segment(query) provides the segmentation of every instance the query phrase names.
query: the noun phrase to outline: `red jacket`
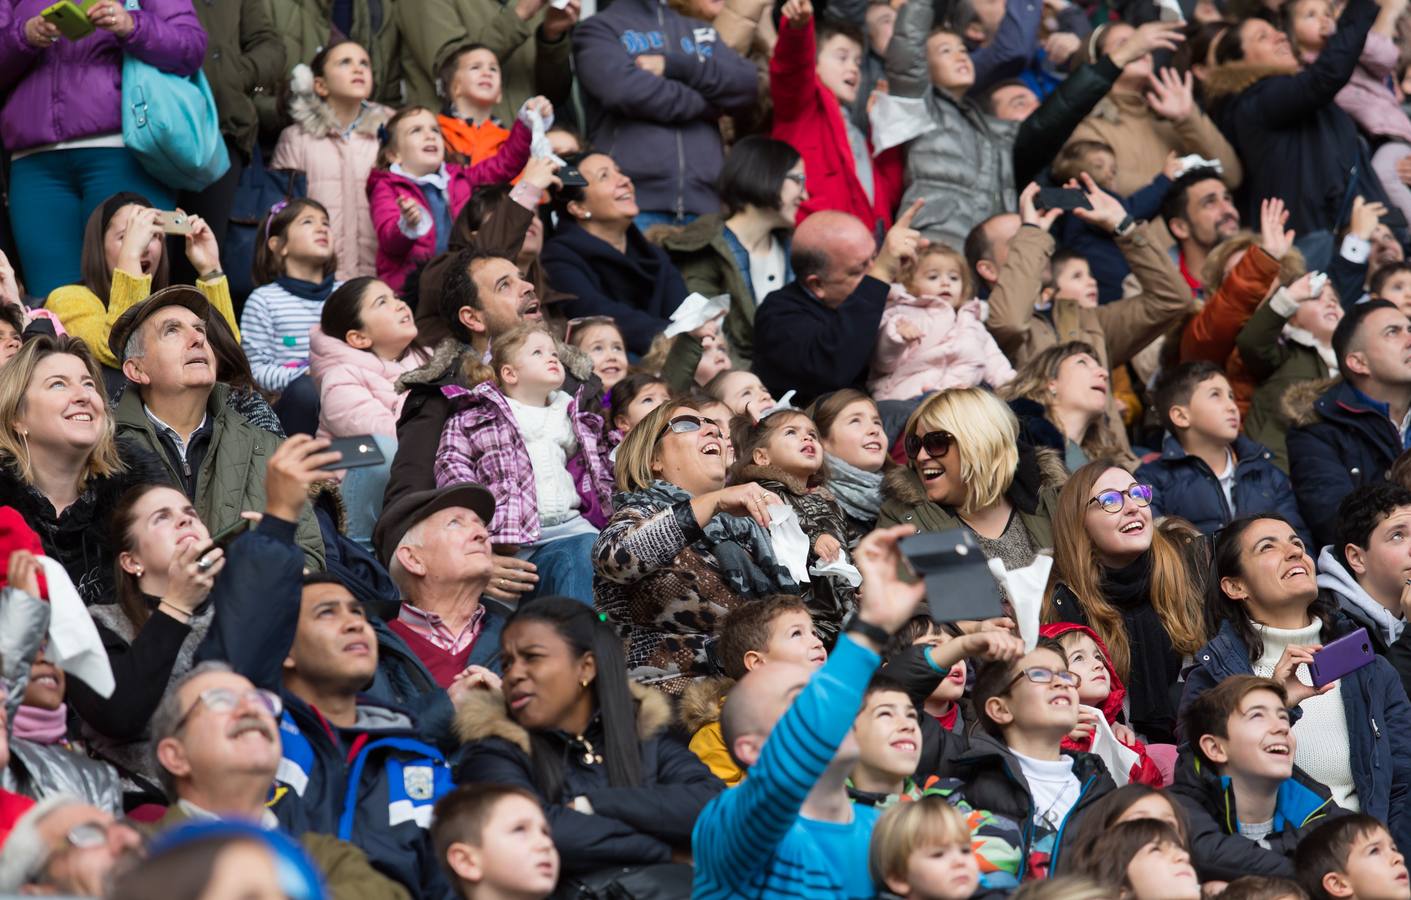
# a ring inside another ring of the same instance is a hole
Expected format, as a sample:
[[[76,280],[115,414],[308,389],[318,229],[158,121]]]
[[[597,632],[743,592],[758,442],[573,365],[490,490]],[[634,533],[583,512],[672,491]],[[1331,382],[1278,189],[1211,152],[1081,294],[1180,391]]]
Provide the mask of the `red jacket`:
[[[413,239],[403,234],[399,226],[401,215],[398,198],[409,195],[422,207],[423,215],[429,215],[430,206],[420,185],[411,179],[382,168],[374,168],[371,173],[366,188],[375,232],[377,237],[376,275],[395,291],[400,292],[407,277],[419,262],[432,258],[436,253],[437,235],[435,226],[421,237]],[[521,171],[528,160],[530,145],[530,131],[522,122],[516,122],[507,141],[495,155],[475,165],[446,164],[449,181],[447,192],[449,215],[453,223],[475,188],[483,184],[507,183]]]
[[[1209,361],[1224,368],[1233,389],[1242,416],[1247,415],[1257,383],[1244,366],[1236,348],[1236,340],[1239,333],[1279,279],[1280,262],[1254,244],[1218,286],[1208,295],[1202,310],[1185,326],[1180,345],[1180,359],[1182,363],[1198,360]]]
[[[884,229],[890,226],[904,187],[901,148],[892,148],[873,160],[874,182],[874,201],[870,203],[856,172],[839,102],[816,76],[816,43],[812,22],[797,28],[783,21],[770,65],[770,85],[774,105],[773,138],[789,143],[803,156],[809,199],[799,207],[798,221],[819,210],[839,210],[855,216],[874,229],[879,219]]]
[[[17,822],[36,802],[30,798],[0,789],[0,847],[5,840]]]
[[[1157,788],[1163,787],[1163,779],[1154,761],[1150,760],[1145,743],[1137,741],[1131,744],[1123,744],[1138,754],[1139,760],[1133,765],[1129,775],[1129,782],[1144,784]],[[1125,686],[1116,671],[1109,665],[1108,670],[1110,689],[1107,699],[1103,702],[1102,711],[1110,726],[1115,723],[1122,711],[1126,693]],[[1105,658],[1109,658],[1107,647],[1100,637],[1091,629],[1085,626],[1071,623],[1053,623],[1040,626],[1040,636],[1056,639],[1061,635],[1073,631],[1080,631],[1092,639]],[[1079,752],[1091,752],[1092,738],[1079,741],[1066,737],[1062,743],[1062,749]]]

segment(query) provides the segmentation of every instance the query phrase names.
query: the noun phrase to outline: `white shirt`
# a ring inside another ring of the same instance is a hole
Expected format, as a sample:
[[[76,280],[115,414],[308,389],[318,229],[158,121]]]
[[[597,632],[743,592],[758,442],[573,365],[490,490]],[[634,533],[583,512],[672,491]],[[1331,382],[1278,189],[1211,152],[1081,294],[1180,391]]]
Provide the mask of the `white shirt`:
[[[757,310],[769,294],[783,287],[787,265],[786,257],[782,243],[771,236],[769,247],[766,253],[761,255],[749,254],[749,260],[751,285],[754,295]]]
[[[1217,473],[1217,478],[1225,497],[1226,502],[1231,514],[1232,519],[1240,514],[1236,508],[1233,493],[1235,478],[1236,464],[1231,450],[1227,448],[1225,470],[1221,473]]]
[[[1057,761],[1039,760],[1011,751],[1018,761],[1032,796],[1035,822],[1057,829],[1062,823],[1081,795],[1081,784],[1072,771],[1072,758],[1063,754]]]

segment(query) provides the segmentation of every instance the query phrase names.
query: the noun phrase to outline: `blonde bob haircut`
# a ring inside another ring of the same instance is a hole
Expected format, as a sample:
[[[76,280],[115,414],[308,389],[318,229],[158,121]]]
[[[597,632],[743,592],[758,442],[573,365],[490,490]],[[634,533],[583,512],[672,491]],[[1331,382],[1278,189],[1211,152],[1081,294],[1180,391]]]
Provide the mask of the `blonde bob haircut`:
[[[963,814],[941,795],[929,794],[910,802],[898,803],[883,813],[874,826],[869,853],[869,869],[874,882],[887,887],[893,882],[906,880],[910,855],[917,850],[959,845],[969,849],[972,843],[970,828]]]
[[[27,439],[18,431],[17,421],[25,412],[26,395],[40,363],[52,355],[70,355],[80,360],[95,385],[98,398],[95,404],[95,414],[102,415],[103,427],[83,469],[78,486],[80,492],[92,478],[113,475],[125,470],[117,449],[114,420],[107,408],[101,372],[86,343],[77,338],[40,335],[27,340],[17,354],[0,371],[0,459],[11,464],[25,484],[33,484],[32,459]]]
[[[961,514],[971,514],[997,503],[1011,486],[1018,463],[1017,443],[1019,432],[1017,418],[1007,405],[990,391],[980,388],[943,390],[924,401],[907,420],[906,435],[942,430],[952,434],[960,461],[960,477],[966,487],[966,498],[960,509]]]
[[[679,401],[669,401],[653,409],[629,431],[619,448],[614,466],[616,487],[620,491],[637,491],[645,488],[658,479],[652,468],[660,438],[669,421],[679,410],[692,408],[689,404]],[[719,423],[723,434],[727,424]]]

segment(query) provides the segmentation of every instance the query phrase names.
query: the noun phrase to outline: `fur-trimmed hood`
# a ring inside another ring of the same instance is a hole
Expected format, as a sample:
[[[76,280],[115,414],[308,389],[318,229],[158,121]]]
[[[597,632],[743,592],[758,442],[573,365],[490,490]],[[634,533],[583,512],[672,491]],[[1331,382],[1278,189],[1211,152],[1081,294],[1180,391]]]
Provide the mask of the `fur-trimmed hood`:
[[[688,732],[693,735],[701,729],[719,721],[724,698],[735,684],[735,680],[723,675],[696,680],[687,685],[680,698],[678,712],[680,721]]]
[[[1327,379],[1302,381],[1294,383],[1287,388],[1280,399],[1280,409],[1289,422],[1290,427],[1305,427],[1314,423],[1320,418],[1315,406],[1318,399],[1341,380],[1336,377]]]
[[[1038,483],[1033,493],[1048,487],[1060,489],[1067,479],[1068,473],[1059,454],[1048,448],[1024,448],[1021,444],[1020,459],[1015,481],[1025,473],[1027,462],[1037,465]],[[930,502],[926,496],[924,486],[915,471],[909,466],[888,466],[885,472],[881,491],[883,498],[898,501],[908,506],[919,506]]]
[[[330,106],[314,93],[313,84],[314,77],[307,64],[298,64],[293,70],[290,82],[289,111],[291,119],[305,131],[318,136],[341,133],[341,129],[334,117]],[[375,136],[380,128],[391,118],[392,110],[379,104],[368,102],[362,117],[354,124],[353,133]]]
[[[1213,68],[1208,75],[1204,85],[1204,89],[1208,104],[1215,105],[1243,92],[1260,81],[1268,78],[1291,75],[1297,73],[1297,68],[1284,68],[1240,62],[1232,62]]]
[[[532,752],[528,730],[510,718],[502,691],[478,690],[469,693],[456,709],[455,730],[462,742],[467,744],[491,738],[499,738],[517,747],[527,754]],[[643,741],[660,736],[672,722],[671,702],[660,692],[633,682],[628,685],[637,704],[637,736]]]
[[[416,386],[438,386],[449,381],[464,386],[468,384],[469,368],[478,361],[478,356],[471,345],[466,344],[453,337],[447,337],[437,344],[426,363],[405,373],[396,380],[395,387],[398,392],[406,391]],[[557,350],[567,376],[582,384],[589,382],[593,375],[593,362],[586,352],[556,339]],[[564,390],[571,394],[577,392],[566,384]]]

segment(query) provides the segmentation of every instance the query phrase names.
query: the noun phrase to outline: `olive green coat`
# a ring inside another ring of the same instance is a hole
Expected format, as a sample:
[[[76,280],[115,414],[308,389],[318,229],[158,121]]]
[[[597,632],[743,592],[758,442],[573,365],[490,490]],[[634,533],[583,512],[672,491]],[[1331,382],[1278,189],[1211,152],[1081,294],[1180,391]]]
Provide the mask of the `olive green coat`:
[[[216,383],[207,402],[207,415],[213,418],[213,432],[197,478],[196,511],[212,535],[238,523],[241,513],[246,511],[263,512],[266,498],[265,479],[267,462],[282,441],[276,435],[255,426],[227,405],[228,386]],[[129,384],[118,404],[116,418],[117,435],[156,455],[165,467],[173,485],[180,486],[185,481],[173,466],[151,420],[147,415],[136,386]],[[324,549],[319,527],[310,506],[305,505],[298,524],[296,539],[304,551],[307,565],[315,571],[324,569]]]
[[[269,98],[277,95],[280,83],[287,73],[285,65],[285,47],[274,25],[270,0],[194,0],[194,9],[208,35],[208,43],[203,68],[211,87],[219,114],[221,131],[248,159],[258,135],[258,116],[255,97]]]
[[[1288,320],[1265,301],[1255,312],[1239,333],[1236,345],[1246,368],[1259,385],[1252,398],[1243,429],[1249,437],[1272,451],[1275,464],[1286,473],[1290,470],[1285,434],[1294,421],[1290,406],[1311,405],[1307,389],[1293,392],[1301,396],[1289,398],[1290,389],[1311,385],[1319,386],[1314,398],[1327,388],[1326,379],[1335,374],[1307,332],[1299,331],[1287,337],[1282,333]]]
[[[731,304],[722,329],[727,338],[732,358],[737,368],[747,368],[752,359],[753,323],[757,305],[748,273],[741,273],[733,252],[724,235],[724,218],[718,214],[707,214],[677,230],[665,234],[659,241],[684,279],[688,290],[709,297],[725,294],[730,296]]]

